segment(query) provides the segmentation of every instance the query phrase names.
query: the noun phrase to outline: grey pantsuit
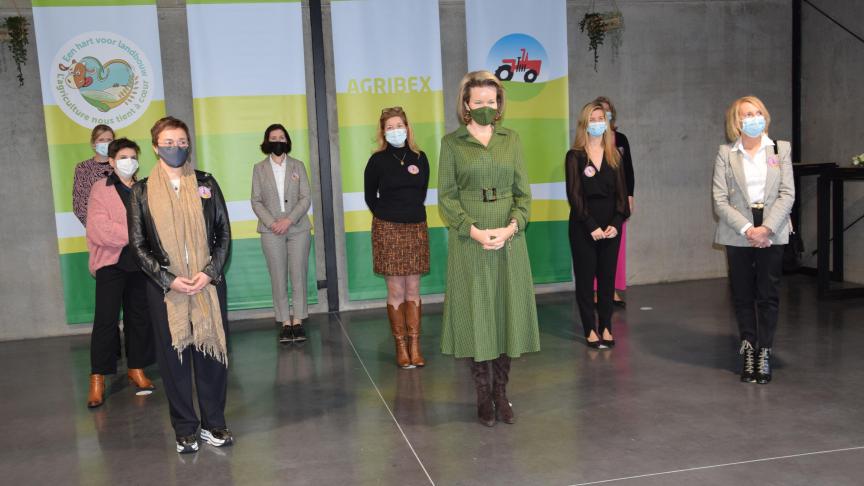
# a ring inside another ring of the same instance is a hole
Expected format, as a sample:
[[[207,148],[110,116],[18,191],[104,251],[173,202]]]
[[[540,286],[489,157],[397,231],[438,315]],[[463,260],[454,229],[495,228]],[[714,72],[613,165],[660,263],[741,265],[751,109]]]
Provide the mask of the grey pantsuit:
[[[261,241],[271,280],[275,317],[278,322],[288,322],[292,314],[290,310],[286,282],[290,275],[294,318],[302,319],[308,318],[306,286],[311,239],[311,224],[307,214],[311,204],[310,187],[305,167],[299,160],[286,156],[285,164],[284,213],[281,209],[276,182],[269,157],[256,164],[253,170],[251,203],[252,208],[259,220],[257,230],[261,235]],[[282,235],[275,234],[269,229],[273,222],[286,216],[292,223],[287,232]]]

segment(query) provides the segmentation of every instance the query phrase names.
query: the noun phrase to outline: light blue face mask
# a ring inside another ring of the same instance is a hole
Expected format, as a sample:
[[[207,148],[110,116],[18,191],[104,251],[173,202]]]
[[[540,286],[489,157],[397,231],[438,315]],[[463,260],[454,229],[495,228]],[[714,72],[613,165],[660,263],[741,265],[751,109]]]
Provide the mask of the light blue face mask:
[[[605,114],[607,120],[611,123],[613,120],[613,115],[611,111],[606,111]]]
[[[588,134],[593,137],[599,137],[603,135],[607,129],[607,125],[605,121],[600,121],[596,122],[589,122],[587,129]]]
[[[99,142],[101,143],[96,143],[94,146],[94,151],[99,155],[103,156],[107,156],[108,154],[109,142]]]
[[[757,115],[752,117],[746,118],[742,121],[742,132],[750,137],[756,137],[760,135],[764,131],[766,124],[765,117],[761,115]]]

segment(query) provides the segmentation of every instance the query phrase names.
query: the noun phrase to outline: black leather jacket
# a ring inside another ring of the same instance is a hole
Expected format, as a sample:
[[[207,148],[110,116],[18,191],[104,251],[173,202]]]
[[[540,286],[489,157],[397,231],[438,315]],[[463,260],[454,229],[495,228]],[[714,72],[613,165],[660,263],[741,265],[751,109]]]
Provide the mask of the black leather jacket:
[[[176,276],[167,270],[170,263],[167,255],[162,246],[148,207],[146,186],[148,182],[146,178],[133,185],[130,201],[129,218],[129,241],[143,271],[151,278],[167,293]],[[208,173],[195,170],[198,186],[210,188],[211,198],[202,198],[202,202],[210,255],[210,261],[202,271],[211,277],[213,285],[220,284],[223,279],[223,269],[230,251],[231,236],[228,212],[223,195],[215,179]]]

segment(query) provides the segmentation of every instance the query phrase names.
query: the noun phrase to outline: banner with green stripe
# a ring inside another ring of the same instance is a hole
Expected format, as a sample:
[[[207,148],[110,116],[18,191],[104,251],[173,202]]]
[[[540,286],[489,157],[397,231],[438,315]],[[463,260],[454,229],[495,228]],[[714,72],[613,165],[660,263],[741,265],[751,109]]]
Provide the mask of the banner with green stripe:
[[[534,283],[568,282],[572,277],[568,238],[569,207],[566,198],[563,162],[569,146],[569,121],[566,0],[536,0],[526,9],[526,2],[518,0],[465,0],[469,70],[489,70],[505,84],[506,104],[503,124],[519,133],[524,149],[533,198],[530,222],[526,232]]]
[[[89,140],[92,128],[99,123],[111,126],[119,137],[131,138],[147,149],[150,145],[150,128],[165,112],[156,0],[71,0],[67,1],[33,0],[32,5],[48,147],[51,179],[67,320],[70,324],[89,322],[93,319],[95,281],[89,273],[85,229],[72,212],[72,193],[75,165],[94,156]],[[144,150],[140,157],[139,174],[148,174],[155,161],[152,151]]]
[[[285,126],[292,141],[291,156],[303,162],[309,175],[311,166],[307,109],[301,3],[297,1],[249,1],[187,0],[187,15],[196,139],[193,155],[198,168],[212,173],[219,183],[226,198],[232,229],[232,251],[226,275],[229,311],[273,306],[270,280],[256,227],[258,222],[250,203],[253,165],[267,157],[259,150],[265,129],[275,122]],[[317,303],[315,260],[313,243],[308,276],[308,301]]]
[[[438,153],[444,130],[444,117],[438,0],[345,0],[331,3],[341,174],[349,300],[381,299],[387,294],[384,279],[373,273],[371,250],[371,214],[365,204],[363,193],[363,176],[365,167],[374,150],[379,118],[382,109],[395,106],[403,107],[413,128],[417,145],[427,154],[432,173],[426,202],[431,250],[431,272],[422,278],[421,293],[443,293],[446,256],[446,232],[438,216],[436,183]]]

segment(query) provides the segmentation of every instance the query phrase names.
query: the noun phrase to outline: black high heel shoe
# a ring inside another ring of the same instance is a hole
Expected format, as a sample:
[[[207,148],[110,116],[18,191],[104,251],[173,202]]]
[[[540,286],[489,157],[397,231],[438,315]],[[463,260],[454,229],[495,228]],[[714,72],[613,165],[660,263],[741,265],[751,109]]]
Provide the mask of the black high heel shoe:
[[[614,338],[609,340],[602,338],[603,332],[603,331],[607,329],[604,329],[600,331],[600,344],[606,347],[611,348],[615,346],[615,342]]]
[[[598,349],[601,347],[601,341],[600,336],[598,336],[595,331],[594,335],[598,338],[596,341],[591,341],[587,338],[589,338],[591,334],[589,332],[589,335],[585,337],[585,340],[586,344],[589,348]]]

